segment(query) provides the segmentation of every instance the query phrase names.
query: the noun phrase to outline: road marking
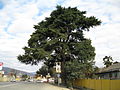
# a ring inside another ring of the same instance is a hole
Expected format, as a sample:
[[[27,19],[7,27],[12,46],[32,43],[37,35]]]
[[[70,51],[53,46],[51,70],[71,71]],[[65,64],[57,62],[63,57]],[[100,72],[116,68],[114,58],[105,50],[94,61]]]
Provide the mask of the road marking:
[[[1,86],[0,87],[1,88],[12,86],[19,84],[21,83],[16,83],[18,84],[13,84]]]

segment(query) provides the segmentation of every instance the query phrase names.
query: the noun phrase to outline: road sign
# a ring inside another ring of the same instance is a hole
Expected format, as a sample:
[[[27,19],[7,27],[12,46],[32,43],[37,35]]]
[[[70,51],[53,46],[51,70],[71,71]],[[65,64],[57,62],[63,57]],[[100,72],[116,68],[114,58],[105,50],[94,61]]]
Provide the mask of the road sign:
[[[61,73],[61,66],[60,62],[56,62],[56,73]]]
[[[4,63],[0,62],[0,70],[2,70],[3,64]]]

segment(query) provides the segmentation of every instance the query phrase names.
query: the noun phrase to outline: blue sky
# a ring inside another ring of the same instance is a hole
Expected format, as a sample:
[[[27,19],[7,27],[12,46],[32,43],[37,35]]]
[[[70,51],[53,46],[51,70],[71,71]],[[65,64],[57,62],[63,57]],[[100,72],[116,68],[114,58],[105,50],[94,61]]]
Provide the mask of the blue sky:
[[[91,28],[90,32],[85,32],[86,37],[91,39],[92,40],[92,44],[96,49],[96,55],[95,62],[96,60],[96,65],[100,67],[103,67],[103,63],[102,59],[105,55],[112,56],[114,60],[120,62],[120,30],[120,8],[119,3],[120,5],[120,0],[0,0],[0,62],[4,62],[4,66],[6,66],[30,72],[38,70],[41,66],[41,62],[38,66],[33,66],[22,64],[18,61],[16,56],[25,52],[21,49],[28,44],[27,43],[27,42],[30,37],[30,36],[34,31],[33,26],[42,20],[44,20],[45,17],[49,17],[50,13],[55,9],[56,5],[60,5],[65,7],[69,7],[69,6],[73,7],[77,7],[79,10],[83,11],[87,11],[86,17],[87,16],[94,16],[98,18],[103,22],[100,26],[93,28]]]
[[[2,9],[4,5],[0,0],[0,9]]]

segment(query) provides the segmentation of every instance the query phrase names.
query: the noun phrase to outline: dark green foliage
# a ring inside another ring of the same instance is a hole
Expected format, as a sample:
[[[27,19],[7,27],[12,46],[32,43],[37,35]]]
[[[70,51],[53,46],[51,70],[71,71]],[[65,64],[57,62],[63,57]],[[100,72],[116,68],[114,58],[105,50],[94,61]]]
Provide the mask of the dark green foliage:
[[[73,60],[73,56],[78,55],[76,52],[79,52],[80,54],[79,50],[75,52],[74,49],[81,49],[82,43],[82,42],[86,42],[86,40],[83,35],[83,30],[88,30],[89,32],[89,28],[95,26],[100,25],[101,22],[99,20],[92,16],[93,17],[87,17],[83,14],[87,13],[84,11],[80,11],[76,8],[70,8],[72,7],[66,8],[64,8],[60,6],[57,6],[57,10],[55,10],[51,13],[50,17],[45,19],[45,20],[40,22],[39,24],[34,26],[35,30],[36,30],[31,36],[31,37],[28,42],[28,47],[22,48],[25,50],[25,54],[23,55],[19,55],[18,58],[21,62],[28,64],[37,64],[39,61],[44,60],[49,60],[49,64],[53,59],[56,61],[63,61],[63,57],[66,60]],[[51,55],[52,52],[55,51],[54,55]],[[82,58],[84,57],[80,57],[78,58]],[[88,59],[87,57],[88,61],[90,58]],[[94,50],[93,51],[94,53]]]
[[[84,78],[85,77],[85,73],[83,73],[83,69],[85,69],[85,65],[84,64],[80,64],[79,61],[75,60],[71,62],[66,62],[65,66],[65,70],[67,75],[66,76],[67,80],[74,80],[78,78]]]
[[[120,63],[116,61],[114,62],[112,63],[115,64]]]
[[[37,75],[41,75],[45,77],[46,77],[46,76],[48,73],[48,67],[45,65],[41,67],[36,73]]]
[[[22,75],[22,80],[27,80],[29,76],[27,74],[23,74],[25,75]]]
[[[95,51],[94,53],[95,49],[91,44],[91,40],[85,38],[83,34],[83,31],[89,31],[89,28],[92,27],[96,26],[101,24],[101,21],[100,21],[93,16],[89,17],[87,17],[85,16],[86,12],[84,11],[80,11],[76,8],[72,8],[70,7],[66,8],[59,6],[57,6],[57,9],[52,12],[49,17],[34,26],[35,31],[31,36],[31,37],[28,41],[28,47],[22,48],[26,51],[25,52],[23,55],[19,55],[18,57],[19,61],[28,64],[36,64],[40,62],[40,61],[44,61],[45,63],[48,67],[52,67],[54,66],[56,61],[62,62],[62,73],[64,73],[64,66],[66,62],[72,62],[75,60],[79,62],[78,64],[79,64],[78,66],[81,70],[81,72],[84,65],[87,66],[83,69],[89,70],[89,68],[91,68],[94,63]],[[84,75],[86,73],[83,73],[83,77]],[[73,63],[73,67],[75,67],[74,65]]]
[[[103,62],[106,67],[108,67],[113,64],[113,60],[111,56],[105,56],[103,59],[104,62]]]
[[[39,76],[41,75],[45,77],[47,76],[45,75],[48,75],[48,72],[52,77],[54,73],[53,68],[49,68],[48,70],[48,66],[44,65],[35,73]]]

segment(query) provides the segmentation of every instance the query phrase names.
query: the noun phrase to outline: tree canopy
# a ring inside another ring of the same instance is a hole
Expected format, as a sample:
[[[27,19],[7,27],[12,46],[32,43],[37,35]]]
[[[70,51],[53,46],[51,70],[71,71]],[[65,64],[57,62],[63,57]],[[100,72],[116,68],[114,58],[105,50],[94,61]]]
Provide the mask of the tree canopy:
[[[48,73],[48,67],[45,65],[41,67],[36,73],[36,74],[41,75],[45,77],[46,77],[46,76]]]
[[[94,51],[94,47],[92,47],[91,42],[91,41],[85,38],[84,39],[83,31],[89,31],[89,28],[92,27],[99,25],[100,25],[101,21],[95,18],[94,16],[88,17],[85,16],[86,12],[84,11],[80,11],[75,7],[76,8],[72,8],[70,7],[66,8],[59,6],[57,6],[57,9],[53,11],[50,15],[50,17],[47,17],[47,18],[36,25],[34,27],[35,31],[31,36],[31,37],[28,41],[28,46],[27,46],[23,48],[25,52],[23,55],[19,55],[18,57],[19,61],[20,61],[26,64],[31,64],[33,65],[38,63],[41,61],[46,61],[46,64],[50,66],[54,66],[54,62],[58,61],[62,62],[64,59],[64,61],[68,61],[76,59],[80,60],[81,62],[85,62],[93,60],[95,55]],[[85,48],[88,52],[84,52]]]
[[[95,26],[97,26],[101,24],[101,21],[96,18],[97,17],[91,16],[89,17],[85,16],[86,12],[87,11],[81,11],[76,8],[77,7],[73,8],[69,7],[67,8],[59,6],[57,6],[55,10],[51,12],[50,17],[44,18],[46,19],[42,21],[35,25],[34,26],[35,31],[34,32],[31,36],[31,37],[28,41],[28,46],[27,46],[23,48],[25,52],[23,55],[19,55],[18,57],[19,61],[24,63],[26,64],[30,64],[35,65],[41,61],[44,61],[47,66],[49,67],[53,67],[55,64],[55,62],[61,62],[62,64],[62,73],[66,71],[64,71],[71,63],[69,62],[74,62],[74,65],[70,65],[72,66],[80,64],[79,65],[81,66],[77,67],[84,71],[85,69],[88,70],[94,65],[95,49],[91,44],[91,40],[84,37],[83,31],[88,31]],[[78,64],[76,62],[77,60]],[[77,70],[79,69],[74,69]],[[84,75],[85,71],[83,74]],[[67,63],[68,61],[68,65]]]
[[[44,65],[37,71],[36,72],[36,73],[39,77],[41,75],[45,77],[46,77],[47,74],[48,76],[48,72],[51,76],[53,76],[55,72],[53,68],[48,68],[48,66]]]

